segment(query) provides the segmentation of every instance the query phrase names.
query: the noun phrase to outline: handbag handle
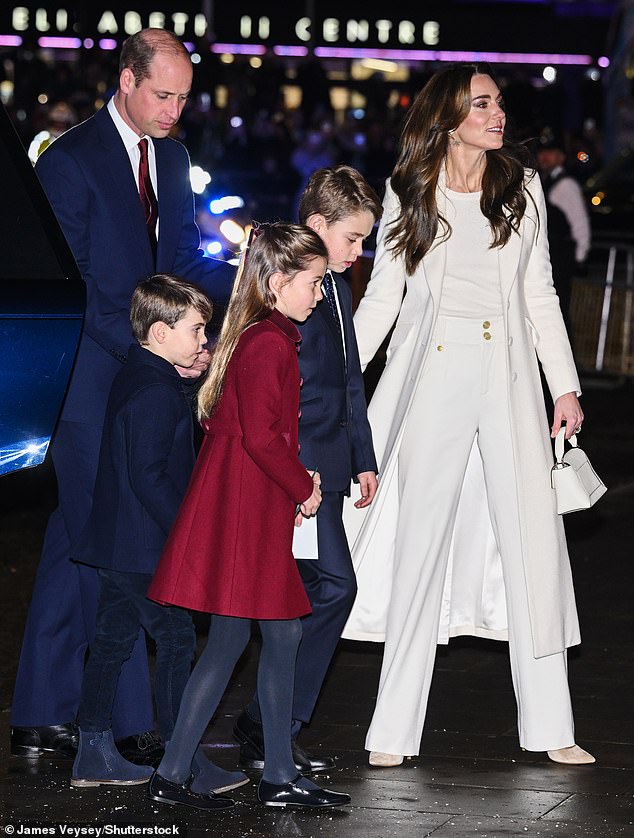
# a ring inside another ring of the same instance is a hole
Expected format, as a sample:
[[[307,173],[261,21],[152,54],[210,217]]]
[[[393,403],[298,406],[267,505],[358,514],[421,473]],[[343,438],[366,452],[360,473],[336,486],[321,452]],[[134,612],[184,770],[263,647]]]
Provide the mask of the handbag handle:
[[[566,465],[563,461],[566,426],[562,426],[558,432],[555,441],[555,452],[556,464],[558,467],[562,467]],[[571,447],[577,447],[577,439],[576,434],[573,434],[568,441]]]

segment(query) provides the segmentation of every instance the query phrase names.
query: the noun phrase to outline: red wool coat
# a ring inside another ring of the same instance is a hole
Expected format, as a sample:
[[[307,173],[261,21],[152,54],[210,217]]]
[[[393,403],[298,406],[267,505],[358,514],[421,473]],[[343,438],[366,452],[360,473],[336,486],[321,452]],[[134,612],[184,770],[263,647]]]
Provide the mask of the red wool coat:
[[[209,613],[256,619],[290,619],[310,613],[310,606],[291,550],[295,505],[312,495],[312,479],[298,459],[299,372],[296,352],[301,336],[291,321],[275,310],[266,319],[247,329],[240,339],[227,369],[223,395],[212,418],[204,422],[205,438],[183,502],[148,591],[150,599]]]

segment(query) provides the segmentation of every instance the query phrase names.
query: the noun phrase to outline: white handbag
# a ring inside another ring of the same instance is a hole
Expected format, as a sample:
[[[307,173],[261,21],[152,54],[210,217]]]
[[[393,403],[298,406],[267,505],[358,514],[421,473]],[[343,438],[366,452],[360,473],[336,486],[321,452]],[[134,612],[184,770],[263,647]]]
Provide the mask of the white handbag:
[[[571,448],[564,454],[565,427],[561,427],[555,441],[555,463],[551,471],[551,486],[555,490],[558,515],[590,508],[608,490],[592,466],[585,452],[578,448],[576,435],[572,435],[569,440]]]

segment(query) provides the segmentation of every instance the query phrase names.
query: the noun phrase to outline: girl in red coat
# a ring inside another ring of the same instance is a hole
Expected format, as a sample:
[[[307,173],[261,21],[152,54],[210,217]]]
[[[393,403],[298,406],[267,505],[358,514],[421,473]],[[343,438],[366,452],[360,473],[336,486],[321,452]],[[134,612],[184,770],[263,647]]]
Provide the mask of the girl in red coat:
[[[151,800],[208,809],[227,808],[227,798],[193,793],[188,785],[193,754],[224,692],[235,665],[251,637],[251,619],[258,619],[263,642],[257,676],[267,757],[257,796],[264,805],[334,806],[350,802],[349,795],[323,790],[298,774],[292,755],[290,734],[295,661],[301,634],[300,618],[311,610],[291,551],[293,522],[301,523],[301,514],[314,515],[320,503],[319,474],[309,474],[298,458],[298,412],[300,383],[297,356],[301,336],[291,320],[304,321],[321,298],[321,281],[327,265],[327,252],[320,238],[306,226],[275,224],[255,228],[235,285],[208,376],[198,395],[198,414],[206,434],[184,501],[147,595],[153,600],[213,614],[207,645],[193,671],[185,691],[172,738],[148,789]]]

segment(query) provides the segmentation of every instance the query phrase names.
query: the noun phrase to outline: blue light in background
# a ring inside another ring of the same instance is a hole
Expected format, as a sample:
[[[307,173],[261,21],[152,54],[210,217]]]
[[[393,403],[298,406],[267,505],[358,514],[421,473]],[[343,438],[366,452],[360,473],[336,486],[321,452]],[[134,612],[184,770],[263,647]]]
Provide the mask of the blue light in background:
[[[216,240],[211,240],[207,245],[206,249],[209,254],[213,256],[220,254],[222,251],[222,244]]]
[[[244,207],[244,200],[238,196],[223,196],[223,197],[212,199],[209,204],[209,209],[212,214],[216,215],[220,215],[229,210]]]

